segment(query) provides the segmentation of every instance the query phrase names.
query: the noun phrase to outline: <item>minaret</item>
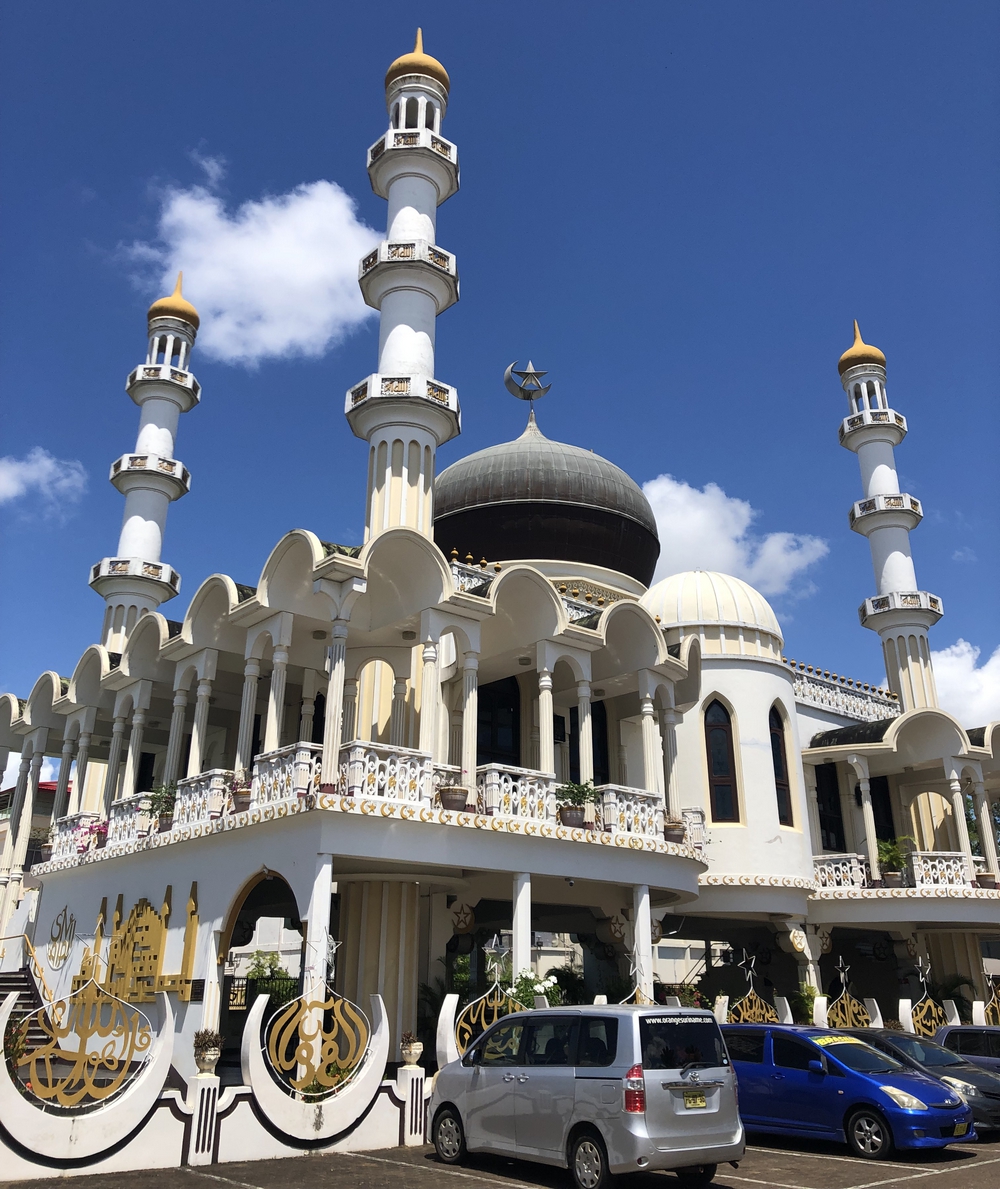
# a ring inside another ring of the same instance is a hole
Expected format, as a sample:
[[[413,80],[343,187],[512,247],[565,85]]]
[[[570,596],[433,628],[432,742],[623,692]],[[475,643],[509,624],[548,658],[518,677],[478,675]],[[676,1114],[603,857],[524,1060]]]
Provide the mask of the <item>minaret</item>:
[[[197,405],[201,388],[190,369],[190,357],[199,325],[197,310],[182,296],[182,274],[178,275],[174,293],[153,303],[148,312],[148,348],[146,361],[127,376],[126,391],[141,411],[139,430],[134,451],[113,463],[109,480],[125,497],[125,509],[117,553],[92,567],[90,585],[107,601],[101,642],[112,652],[121,652],[135,621],[178,593],[181,577],[170,565],[160,561],[168,505],[189,491],[190,477],[187,468],[173,456],[179,415]]]
[[[456,258],[436,244],[436,208],[459,189],[458,149],[440,134],[451,84],[444,66],[423,52],[421,30],[417,31],[415,50],[391,63],[385,79],[389,129],[368,151],[368,171],[374,192],[389,201],[386,239],[360,262],[359,281],[366,304],[380,311],[378,370],[347,391],[345,413],[355,435],[369,441],[369,458],[365,540],[395,526],[406,525],[431,538],[433,531],[433,489],[436,449],[461,431],[457,390],[435,379],[435,318],[459,298]]]
[[[885,383],[885,355],[877,348],[864,343],[855,320],[853,345],[839,359],[838,369],[849,404],[849,414],[838,429],[841,444],[858,455],[865,498],[855,503],[850,511],[850,528],[869,539],[878,594],[865,600],[858,611],[862,625],[876,631],[882,640],[888,683],[899,698],[904,710],[938,705],[927,634],[944,612],[939,597],[917,589],[908,533],[918,525],[923,515],[919,500],[900,492],[893,451],[907,433],[906,419],[888,406]]]

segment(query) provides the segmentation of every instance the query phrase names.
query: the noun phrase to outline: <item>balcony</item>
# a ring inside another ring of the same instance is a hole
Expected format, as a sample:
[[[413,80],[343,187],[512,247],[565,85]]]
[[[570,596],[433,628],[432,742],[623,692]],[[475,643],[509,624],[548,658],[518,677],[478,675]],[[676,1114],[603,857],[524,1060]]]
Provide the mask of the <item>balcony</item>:
[[[914,890],[948,888],[973,888],[975,871],[970,872],[965,855],[961,852],[931,851],[913,851],[908,857],[907,871],[902,873],[901,883],[888,883],[885,877],[877,882],[872,880],[867,856],[859,854],[827,854],[813,856],[814,878],[818,889],[884,890],[892,891],[900,887]]]

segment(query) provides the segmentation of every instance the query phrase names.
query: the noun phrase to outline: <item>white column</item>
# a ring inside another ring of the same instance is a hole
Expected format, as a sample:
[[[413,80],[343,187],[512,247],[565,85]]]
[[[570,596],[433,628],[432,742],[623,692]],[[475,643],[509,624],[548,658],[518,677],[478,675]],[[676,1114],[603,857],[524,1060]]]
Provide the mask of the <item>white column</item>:
[[[591,702],[591,686],[585,681],[579,681],[577,685],[578,709],[579,778],[581,784],[594,780],[593,745]]]
[[[241,708],[235,764],[235,771],[247,773],[252,763],[252,748],[257,696],[257,687],[260,674],[260,661],[251,657],[245,663]],[[192,736],[192,754],[195,740]]]
[[[75,743],[74,739],[63,739],[61,759],[54,800],[52,818],[53,822],[66,815],[68,799],[68,790]]]
[[[312,891],[307,911],[303,986],[307,988],[325,983],[327,976],[327,960],[332,888],[332,854],[321,854],[317,856]]]
[[[103,810],[106,818],[109,814],[111,804],[115,797],[118,782],[126,723],[126,716],[116,716],[113,723],[112,734],[109,750],[108,764],[103,793]]]
[[[869,779],[864,777],[859,780],[862,799],[862,816],[865,834],[865,843],[872,881],[881,880],[881,872],[878,859],[877,848],[877,838]]]
[[[287,648],[276,645],[273,650],[271,679],[269,693],[267,719],[263,743],[263,752],[268,753],[280,748],[283,725],[288,653]]]
[[[653,979],[652,938],[649,889],[648,885],[634,885],[633,890],[633,961],[637,988],[646,999],[653,1001]]]
[[[79,735],[76,759],[76,773],[67,809],[68,816],[80,812],[82,807],[92,734],[88,731],[81,731]]]
[[[188,695],[187,689],[179,689],[174,692],[173,705],[164,770],[163,783],[169,785],[175,783],[178,777]]]
[[[130,797],[135,794],[146,718],[145,710],[137,708],[133,711],[130,737],[123,783],[123,797]]]
[[[971,881],[974,876],[974,865],[966,815],[966,808],[965,793],[961,780],[953,779],[948,782],[952,796],[953,815],[960,849],[965,855],[967,875]]]
[[[513,877],[512,948],[512,975],[516,979],[520,971],[531,967],[531,944],[532,940],[531,921],[531,873],[517,873]]]
[[[818,810],[818,789],[814,764],[804,764],[803,769],[806,791],[808,818],[811,837],[811,853],[815,855],[821,855],[824,850]]]
[[[555,770],[552,674],[548,669],[539,669],[538,675],[539,753],[539,771],[552,774]]]
[[[436,737],[437,711],[439,698],[438,655],[437,643],[432,641],[424,644],[422,655],[421,699],[418,748],[422,751],[434,755],[437,749],[435,745]]]
[[[462,744],[461,752],[462,784],[468,791],[468,805],[475,804],[477,789],[478,702],[478,654],[471,651],[464,654],[463,667]]]
[[[325,710],[324,738],[321,771],[321,787],[333,788],[339,777],[339,760],[345,688],[346,646],[348,631],[347,620],[337,619],[332,624],[332,643],[328,652],[329,668]]]
[[[1000,878],[1000,866],[997,853],[995,827],[993,822],[990,801],[986,793],[982,780],[974,782],[974,803],[982,850],[989,871]]]
[[[407,683],[405,679],[398,679],[394,681],[390,720],[390,745],[398,747],[404,746],[406,721],[406,701]]]
[[[16,832],[16,838],[0,926],[4,927],[1,931],[5,933],[5,928],[18,903],[23,875],[23,867],[28,847],[35,800],[37,796],[39,777],[44,756],[44,752],[39,748],[33,752],[30,763],[25,795],[19,815],[15,818],[13,808],[9,822],[9,832]]]
[[[187,773],[188,777],[199,775],[202,769],[203,753],[205,748],[211,695],[213,682],[208,679],[201,679],[198,684]]]
[[[317,675],[314,670],[306,668],[303,672],[302,696],[299,729],[297,742],[308,742],[312,740],[314,725],[316,685]]]
[[[341,738],[341,744],[351,742],[355,738],[356,730],[358,691],[358,682],[357,678],[345,679],[344,686]]]
[[[9,881],[16,837],[16,830],[26,795],[32,758],[32,744],[30,738],[23,741],[21,759],[8,824],[0,866],[0,890],[5,889]],[[3,906],[3,896],[0,894],[0,913]]]
[[[643,752],[643,788],[649,792],[662,792],[659,786],[661,759],[658,753],[658,733],[654,703],[652,698],[647,696],[641,699],[641,728]]]
[[[676,727],[679,717],[676,711],[671,706],[661,710],[661,720],[662,724],[661,739],[663,757],[663,788],[665,807],[668,816],[679,819],[681,814],[679,792],[676,787],[676,771],[677,748]]]

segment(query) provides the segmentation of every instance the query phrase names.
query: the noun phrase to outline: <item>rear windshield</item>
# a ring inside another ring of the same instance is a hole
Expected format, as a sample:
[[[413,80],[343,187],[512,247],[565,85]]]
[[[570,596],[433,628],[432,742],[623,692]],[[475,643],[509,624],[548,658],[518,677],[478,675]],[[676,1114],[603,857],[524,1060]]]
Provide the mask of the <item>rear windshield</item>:
[[[824,1052],[836,1059],[853,1071],[861,1073],[874,1073],[895,1072],[906,1069],[902,1064],[886,1054],[855,1038],[843,1036],[810,1036],[811,1040],[822,1048]]]
[[[989,1057],[1000,1057],[1000,1032],[993,1033],[984,1029],[983,1031],[971,1030],[954,1031],[946,1035],[945,1042],[948,1048],[968,1056]]]
[[[893,1037],[892,1042],[894,1047],[912,1060],[929,1067],[945,1067],[965,1064],[960,1058],[942,1046],[928,1040],[914,1036],[900,1035]]]
[[[640,1016],[640,1036],[643,1068],[652,1070],[663,1069],[680,1069],[690,1066],[720,1066],[729,1064],[726,1048],[717,1023],[712,1017],[676,1014],[658,1016],[646,1015]]]

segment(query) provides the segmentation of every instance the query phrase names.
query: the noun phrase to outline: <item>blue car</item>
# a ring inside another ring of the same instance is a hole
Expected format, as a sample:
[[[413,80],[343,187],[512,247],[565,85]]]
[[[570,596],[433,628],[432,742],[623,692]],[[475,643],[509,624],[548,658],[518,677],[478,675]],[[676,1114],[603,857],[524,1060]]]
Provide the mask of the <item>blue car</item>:
[[[847,1143],[859,1157],[882,1160],[898,1149],[938,1148],[975,1138],[972,1110],[958,1093],[932,1078],[909,1068],[854,1036],[832,1030],[792,1025],[725,1025],[722,1030],[738,1081],[740,1114],[747,1130]]]

